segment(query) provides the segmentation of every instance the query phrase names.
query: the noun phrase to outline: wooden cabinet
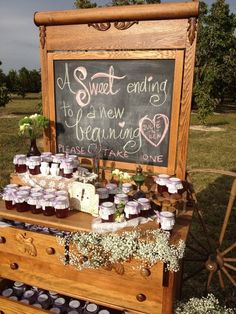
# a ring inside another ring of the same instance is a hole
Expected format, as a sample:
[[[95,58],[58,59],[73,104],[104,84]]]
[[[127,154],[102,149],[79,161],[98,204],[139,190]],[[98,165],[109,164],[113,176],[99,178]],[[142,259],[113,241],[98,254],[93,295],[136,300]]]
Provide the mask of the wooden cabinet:
[[[124,274],[119,274],[113,270],[97,269],[99,270],[77,270],[71,266],[63,265],[64,251],[64,247],[58,244],[58,239],[52,235],[29,231],[13,227],[0,227],[0,277],[7,278],[13,280],[19,281],[48,290],[52,290],[62,294],[86,300],[90,300],[96,303],[105,305],[112,308],[125,309],[132,313],[171,313],[171,309],[173,301],[173,295],[178,292],[178,282],[180,273],[165,272],[163,263],[158,263],[149,270],[138,268],[138,263],[134,261],[124,264]],[[19,213],[13,210],[5,210],[3,202],[0,202],[0,217],[20,221],[27,221],[33,224],[45,225],[49,227],[55,227],[56,221],[58,229],[72,231],[84,229],[90,230],[89,223],[91,216],[80,212],[73,213],[66,219],[58,219],[55,217],[46,217],[42,215],[34,215],[28,212],[23,213]],[[172,237],[172,241],[177,241],[181,238],[186,239],[192,212],[190,208],[189,210],[179,216]],[[2,302],[0,308],[5,313],[14,313],[14,309],[18,307],[18,303],[2,298]],[[25,305],[19,304],[18,313],[32,313],[27,311]],[[149,222],[145,228],[150,228],[157,227],[156,222]],[[87,221],[87,229],[85,226]]]

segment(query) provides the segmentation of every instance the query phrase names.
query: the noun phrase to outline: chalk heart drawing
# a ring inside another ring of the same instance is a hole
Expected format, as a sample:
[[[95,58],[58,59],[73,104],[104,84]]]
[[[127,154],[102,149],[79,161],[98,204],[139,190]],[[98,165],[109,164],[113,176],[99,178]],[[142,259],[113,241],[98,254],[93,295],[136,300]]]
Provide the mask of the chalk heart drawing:
[[[153,119],[148,118],[148,114],[139,121],[139,129],[144,138],[152,145],[155,147],[157,147],[161,144],[165,137],[169,127],[169,120],[167,116],[163,114],[156,114],[153,118]]]
[[[123,128],[125,125],[125,121],[121,122],[118,123],[121,128]]]

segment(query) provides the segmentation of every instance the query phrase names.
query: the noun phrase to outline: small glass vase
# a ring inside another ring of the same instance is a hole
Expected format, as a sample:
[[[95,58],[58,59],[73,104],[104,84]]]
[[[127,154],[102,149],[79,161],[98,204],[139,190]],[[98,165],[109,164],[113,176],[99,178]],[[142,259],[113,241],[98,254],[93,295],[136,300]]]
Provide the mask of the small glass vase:
[[[35,137],[34,139],[30,139],[30,146],[29,150],[27,154],[27,157],[32,156],[40,156],[41,154],[37,146],[36,139]]]

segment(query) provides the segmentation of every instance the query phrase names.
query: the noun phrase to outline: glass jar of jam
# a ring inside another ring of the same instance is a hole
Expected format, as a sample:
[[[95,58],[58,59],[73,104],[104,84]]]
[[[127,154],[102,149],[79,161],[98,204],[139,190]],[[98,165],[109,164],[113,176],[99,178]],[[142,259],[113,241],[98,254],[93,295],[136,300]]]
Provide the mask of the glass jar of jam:
[[[129,194],[133,189],[132,184],[130,183],[123,183],[122,186],[122,192],[126,194]]]
[[[26,155],[21,154],[19,155],[15,155],[13,159],[13,164],[15,165],[15,169],[16,173],[25,173],[27,171],[26,160],[27,160]]]
[[[155,178],[155,182],[157,183],[157,189],[159,194],[163,194],[164,192],[168,192],[168,189],[167,184],[168,186],[170,176],[166,174],[160,174]]]
[[[5,205],[6,209],[11,210],[16,208],[16,204],[15,206],[16,200],[16,194],[18,190],[17,188],[5,188],[3,194],[3,196],[2,197],[5,202]]]
[[[81,301],[76,299],[72,299],[71,301],[70,299],[69,306],[69,310],[76,310],[80,312],[82,309],[82,308],[84,305]]]
[[[183,192],[183,185],[181,179],[180,179],[176,177],[172,177],[170,178],[169,179],[168,188],[168,192],[171,194],[175,194],[177,193],[182,194]]]
[[[42,208],[41,201],[43,197],[43,194],[38,192],[39,193],[34,193],[30,195],[27,202],[29,206],[32,213],[34,214],[38,214],[42,213]]]
[[[115,205],[111,202],[104,202],[100,205],[99,212],[99,216],[101,217],[102,223],[109,222],[114,222],[115,220],[115,215],[114,217],[116,210]]]
[[[57,190],[52,188],[47,188],[49,189],[45,189],[44,192],[45,195],[51,194],[56,195]]]
[[[69,167],[67,168],[63,168],[62,172],[62,176],[65,178],[69,179],[73,177],[73,167]]]
[[[150,202],[149,199],[145,198],[140,198],[139,197],[138,202],[140,205],[140,216],[142,217],[146,217],[144,218],[150,217],[152,213],[151,208]]]
[[[40,294],[37,298],[37,303],[39,303],[42,307],[44,309],[48,309],[50,307],[51,303],[49,296],[45,293]]]
[[[79,164],[78,156],[76,155],[69,155],[68,158],[73,160],[73,172],[76,172],[80,163]]]
[[[61,297],[57,297],[59,298],[55,299],[53,303],[55,307],[62,309],[64,309],[66,305],[66,301],[65,298]]]
[[[41,158],[40,156],[30,156],[27,161],[28,170],[31,175],[36,175],[40,174],[40,170]]]
[[[30,210],[29,206],[27,202],[29,197],[29,192],[27,191],[17,191],[16,196],[16,210],[19,212],[24,212]]]
[[[53,194],[45,194],[43,197],[41,202],[43,213],[46,216],[53,216],[55,213],[54,200],[55,202],[55,195]]]
[[[15,282],[14,283],[12,288],[14,292],[14,293],[17,297],[21,298],[23,294],[26,290],[27,288],[26,284],[25,284],[21,282],[17,281]]]
[[[109,192],[107,188],[97,188],[96,191],[99,196],[99,205],[100,205],[104,202],[108,202],[109,200]]]
[[[57,219],[58,218],[66,218],[68,216],[69,212],[69,201],[67,197],[61,196],[59,196],[55,198],[54,205]]]
[[[140,206],[138,202],[132,201],[130,201],[126,203],[124,210],[125,214],[125,218],[128,220],[129,220],[139,217],[140,211]]]
[[[124,211],[125,205],[128,201],[128,195],[121,193],[120,194],[116,194],[114,197],[114,201],[116,209],[121,213],[125,212]]]
[[[109,200],[110,202],[114,202],[114,196],[116,195],[118,187],[117,188],[117,184],[113,183],[110,183],[106,184],[106,189],[108,190],[109,196]]]
[[[35,291],[30,289],[31,290],[26,290],[23,294],[23,299],[25,299],[29,301],[29,304],[32,304],[36,301],[37,295]]]

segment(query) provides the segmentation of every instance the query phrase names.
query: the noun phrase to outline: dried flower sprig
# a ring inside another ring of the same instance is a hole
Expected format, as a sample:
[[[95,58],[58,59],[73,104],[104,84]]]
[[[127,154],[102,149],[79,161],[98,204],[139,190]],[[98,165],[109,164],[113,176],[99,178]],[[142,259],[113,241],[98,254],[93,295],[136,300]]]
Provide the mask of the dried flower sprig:
[[[236,309],[227,308],[222,306],[220,306],[218,299],[212,294],[208,294],[207,297],[197,298],[192,298],[188,301],[184,303],[185,302],[178,302],[174,313],[177,314],[232,314],[236,313]]]
[[[62,246],[69,242],[70,246],[69,255],[69,264],[74,266],[78,269],[89,268],[96,269],[102,267],[106,268],[117,263],[122,263],[130,260],[134,258],[139,260],[141,264],[147,267],[151,267],[159,261],[165,263],[168,270],[173,271],[179,271],[179,260],[184,256],[185,244],[181,239],[177,245],[171,245],[169,242],[169,233],[161,230],[162,229],[141,231],[137,229],[129,232],[127,231],[120,234],[101,234],[90,232],[79,232],[70,234],[70,236],[64,239],[60,238],[59,242]]]

